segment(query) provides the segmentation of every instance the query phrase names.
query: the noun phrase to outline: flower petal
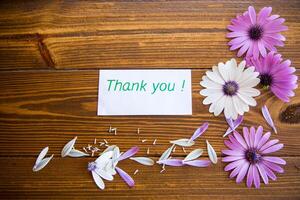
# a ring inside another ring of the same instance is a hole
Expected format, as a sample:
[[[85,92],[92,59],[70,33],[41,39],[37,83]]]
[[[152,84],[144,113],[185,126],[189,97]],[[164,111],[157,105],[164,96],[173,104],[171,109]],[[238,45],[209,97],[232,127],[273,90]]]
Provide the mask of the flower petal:
[[[253,176],[255,188],[259,188],[260,186],[260,179],[257,167],[255,166],[253,166]]]
[[[94,180],[94,181],[99,188],[103,190],[104,188],[105,190],[105,185],[102,179],[101,178],[96,172],[92,171],[92,176]]]
[[[101,177],[106,180],[111,181],[113,180],[113,176],[109,173],[101,169],[95,169],[94,171]]]
[[[135,161],[141,164],[145,165],[150,166],[154,165],[154,161],[150,158],[144,157],[131,157],[130,159]]]
[[[50,155],[52,156],[42,159],[41,161],[34,165],[33,169],[31,169],[35,172],[36,172],[44,168],[49,162],[53,157],[55,155]]]
[[[277,144],[275,145],[274,145],[268,148],[263,151],[262,150],[262,154],[266,154],[278,151],[279,150],[282,148],[283,148],[284,145],[282,144]]]
[[[249,163],[247,162],[245,162],[242,166],[242,167],[239,172],[236,180],[237,183],[240,183],[244,178],[247,173],[249,167]]]
[[[224,171],[229,171],[239,166],[244,164],[246,161],[245,159],[239,159],[241,160],[237,160],[230,163],[224,168]]]
[[[131,176],[129,176],[126,172],[121,169],[117,167],[116,166],[116,170],[117,172],[120,176],[127,184],[129,187],[133,187],[135,184],[135,183]]]
[[[286,161],[281,158],[272,156],[263,156],[263,160],[264,160],[277,164],[286,165]]]
[[[217,159],[217,155],[214,149],[210,144],[207,139],[206,141],[207,145],[207,149],[209,157],[209,158],[212,162],[212,163],[216,164],[218,160]]]
[[[269,180],[268,182],[268,177],[266,172],[264,168],[260,166],[262,165],[259,163],[256,165],[259,172],[265,184],[268,184]]]
[[[222,162],[230,162],[238,160],[244,159],[244,156],[227,156],[223,158],[222,157]]]
[[[177,159],[165,159],[167,160],[163,160],[157,161],[158,164],[162,164],[170,166],[182,166],[184,165],[182,161],[183,160]]]
[[[277,135],[277,130],[272,119],[268,109],[265,104],[262,108],[262,112],[263,116],[264,117],[266,121],[269,125],[274,131]]]
[[[277,178],[273,171],[268,167],[266,165],[262,164],[261,167],[264,168],[265,172],[266,171],[267,176],[273,180],[276,180]]]
[[[257,149],[260,149],[264,144],[265,146],[265,144],[268,140],[270,138],[271,134],[272,133],[268,132],[264,134],[257,145]]]
[[[109,151],[102,153],[95,161],[98,165],[102,165],[108,162],[111,157],[112,159],[113,153],[113,151]]]
[[[253,6],[249,6],[248,9],[248,13],[252,24],[255,25],[256,23],[256,14],[255,10]]]
[[[132,148],[128,150],[122,154],[120,156],[118,160],[119,161],[126,159],[136,154],[139,150],[139,148],[137,147],[132,147]]]
[[[264,144],[259,150],[260,152],[261,150],[261,152],[270,147],[278,143],[280,141],[278,139],[274,139],[272,140],[271,140]]]
[[[246,183],[248,188],[250,188],[252,185],[254,176],[253,178],[253,167],[255,166],[251,165],[250,166],[248,170],[247,179]]]
[[[159,161],[168,159],[172,152],[175,145],[174,143],[173,145],[166,150],[161,156],[159,159]]]
[[[284,172],[283,168],[276,164],[268,161],[263,160],[262,163],[270,169],[274,171],[279,173],[283,173]]]
[[[42,150],[38,156],[36,160],[35,165],[37,165],[46,155],[49,149],[49,147],[46,147],[42,149]]]
[[[64,157],[68,155],[69,153],[73,148],[77,139],[77,135],[76,137],[69,141],[63,148],[61,152],[61,157]]]
[[[115,145],[111,145],[107,147],[102,153],[102,154],[107,152],[110,151],[114,151],[115,147],[116,148],[118,147]]]
[[[190,139],[190,141],[193,141],[203,134],[207,129],[209,125],[209,123],[205,122],[207,123],[205,123],[200,127],[196,130]]]
[[[170,141],[170,143],[178,145],[178,146],[189,147],[195,144],[195,143],[194,141],[190,141],[190,139],[182,138],[184,139],[179,139],[174,141]]]
[[[224,137],[225,137],[233,131],[241,124],[243,120],[243,116],[241,115],[239,115],[237,119],[233,121],[233,128],[231,127],[228,128],[226,132],[223,136]]]
[[[239,142],[239,144],[245,148],[246,150],[248,148],[246,142],[245,144],[245,140],[243,138],[238,132],[234,131],[234,135],[235,139]]]
[[[78,150],[74,149],[72,149],[67,156],[72,157],[82,157],[89,156],[89,154],[87,154]]]
[[[196,149],[194,150],[187,155],[184,159],[183,161],[185,162],[190,161],[196,159],[202,155],[203,151],[202,149]]]
[[[196,167],[205,167],[209,166],[211,162],[207,160],[194,160],[190,161],[184,161],[184,164]]]

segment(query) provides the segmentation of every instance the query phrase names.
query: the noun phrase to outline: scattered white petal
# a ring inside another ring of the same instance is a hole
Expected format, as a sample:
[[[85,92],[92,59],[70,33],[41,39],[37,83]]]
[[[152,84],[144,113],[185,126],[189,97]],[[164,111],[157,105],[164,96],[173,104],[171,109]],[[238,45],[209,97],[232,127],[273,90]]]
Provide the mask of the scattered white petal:
[[[49,148],[47,147],[46,147],[40,152],[39,156],[38,156],[34,166],[32,170],[35,172],[36,172],[44,168],[49,162],[53,157],[54,155],[49,156],[51,157],[44,158],[47,153]]]
[[[174,143],[173,145],[166,150],[161,156],[159,159],[159,161],[162,160],[168,159],[171,154],[173,149],[175,145]]]
[[[272,118],[266,105],[265,104],[262,108],[262,113],[264,118],[269,125],[274,131],[277,135],[277,130],[272,119]]]
[[[96,172],[92,171],[92,175],[95,182],[98,187],[103,190],[104,188],[105,190],[105,185],[102,179]]]
[[[94,171],[101,177],[106,180],[111,181],[113,180],[113,176],[109,173],[104,170],[100,169],[95,169]]]
[[[130,159],[135,161],[141,164],[145,165],[150,166],[154,165],[154,161],[152,159],[145,157],[131,157]]]
[[[209,157],[209,158],[212,162],[212,163],[216,164],[217,162],[217,155],[215,151],[208,141],[207,139],[206,141],[207,145],[207,149]]]
[[[35,162],[36,166],[46,155],[49,149],[49,147],[47,147],[43,148],[43,149],[38,156],[36,160],[36,164]]]
[[[61,152],[61,157],[66,157],[74,147],[75,143],[77,139],[77,135],[76,137],[69,141],[63,148]]]
[[[196,149],[191,152],[185,157],[183,161],[190,161],[196,159],[202,155],[203,151],[202,149]]]
[[[109,145],[111,146],[108,145],[106,149],[101,153],[104,153],[109,151],[113,151],[114,149],[115,148],[118,146],[114,145]]]
[[[82,157],[89,156],[89,154],[87,154],[78,150],[74,149],[72,149],[67,156],[72,157]]]
[[[110,159],[111,159],[113,155],[113,151],[106,151],[108,152],[103,152],[95,161],[97,164],[102,165],[108,162],[109,160]]]
[[[194,141],[190,141],[190,139],[189,139],[183,138],[185,139],[179,139],[174,141],[170,141],[170,143],[178,145],[178,146],[189,147],[195,144],[195,142]]]

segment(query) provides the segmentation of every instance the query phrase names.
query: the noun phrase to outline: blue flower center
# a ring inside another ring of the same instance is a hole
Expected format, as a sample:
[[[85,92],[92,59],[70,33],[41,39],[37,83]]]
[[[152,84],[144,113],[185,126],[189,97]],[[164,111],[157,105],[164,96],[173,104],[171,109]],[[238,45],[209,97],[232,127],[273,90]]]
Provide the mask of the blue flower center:
[[[246,159],[252,164],[254,164],[260,161],[261,157],[261,156],[257,151],[253,149],[250,149],[246,151],[245,154]]]
[[[94,171],[97,167],[95,162],[91,162],[89,163],[88,164],[88,170],[90,171]]]
[[[248,37],[249,35],[250,39],[255,40],[255,41],[261,39],[263,34],[263,30],[261,26],[257,25],[253,25],[253,26],[249,28],[248,33]]]
[[[225,95],[231,96],[236,95],[237,92],[239,88],[238,84],[234,81],[230,81],[226,82],[223,86],[223,91]]]

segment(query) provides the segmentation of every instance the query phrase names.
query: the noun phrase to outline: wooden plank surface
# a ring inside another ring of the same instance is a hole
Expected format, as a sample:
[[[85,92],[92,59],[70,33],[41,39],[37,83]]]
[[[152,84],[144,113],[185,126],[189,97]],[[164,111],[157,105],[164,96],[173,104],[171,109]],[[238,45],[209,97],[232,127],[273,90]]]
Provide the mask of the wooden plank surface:
[[[102,117],[96,116],[97,104],[98,71],[54,71],[0,72],[1,79],[0,84],[3,88],[1,94],[0,103],[2,132],[0,142],[0,155],[18,155],[20,151],[25,155],[35,155],[43,145],[51,144],[53,153],[59,154],[64,143],[76,135],[83,138],[77,142],[80,147],[93,142],[94,138],[105,139],[126,149],[134,145],[140,145],[144,153],[154,139],[158,139],[159,146],[150,151],[157,156],[167,148],[168,141],[190,136],[197,127],[206,120],[210,123],[210,128],[203,138],[208,138],[219,153],[224,146],[222,136],[226,130],[227,126],[223,116],[215,117],[208,112],[208,107],[202,104],[204,97],[199,94],[200,88],[199,82],[206,70],[193,70],[192,76],[193,106],[193,115],[189,116],[125,117]],[[261,124],[269,131],[270,129],[265,122],[261,114],[260,108],[265,102],[268,106],[280,133],[274,137],[279,139],[287,146],[282,151],[276,152],[280,155],[287,155],[300,156],[299,123],[293,124],[281,122],[280,117],[289,105],[299,105],[300,99],[297,95],[289,104],[282,103],[269,93],[264,92],[258,99],[258,106],[246,113],[243,125],[248,126],[257,126]],[[110,125],[118,128],[119,135],[115,136],[107,132]],[[141,129],[140,139],[147,139],[147,143],[141,143],[136,132],[137,128]],[[8,152],[5,150],[14,144],[18,144]],[[200,144],[204,149],[206,140],[201,140]],[[300,93],[300,87],[295,92]]]
[[[226,27],[235,15],[246,10],[249,5],[254,5],[257,9],[266,6],[273,6],[273,12],[285,18],[289,31],[283,33],[287,38],[284,48],[279,48],[285,59],[291,59],[294,67],[298,68],[297,74],[299,77],[300,23],[300,0],[252,1],[229,0],[211,1],[162,1],[103,0],[99,1],[24,1],[20,0],[14,1],[2,0],[0,4],[0,164],[0,199],[7,199],[150,199],[300,199],[300,141],[299,137],[300,123],[299,110],[300,105],[299,88],[291,102],[284,104],[269,92],[263,91],[263,95],[257,98],[258,105],[245,115],[243,126],[255,126],[262,125],[266,131],[270,130],[259,111],[263,104],[268,105],[279,132],[277,136],[273,133],[272,138],[278,138],[285,146],[282,150],[273,154],[284,157],[287,162],[285,173],[278,176],[278,180],[262,186],[260,190],[246,188],[245,183],[237,184],[228,178],[228,173],[223,171],[224,163],[201,169],[189,167],[177,168],[168,167],[166,173],[160,174],[160,166],[146,167],[127,160],[119,165],[132,175],[135,169],[141,170],[135,177],[136,187],[129,189],[119,177],[108,183],[105,191],[98,191],[87,170],[87,163],[95,158],[82,158],[78,159],[60,158],[60,150],[66,142],[75,136],[79,137],[76,145],[78,149],[93,143],[95,137],[99,141],[106,139],[112,144],[117,144],[123,151],[137,144],[140,148],[139,156],[146,155],[147,148],[150,147],[150,155],[155,161],[169,145],[170,140],[190,136],[197,127],[206,120],[210,123],[209,129],[197,142],[195,147],[206,148],[205,139],[209,140],[216,150],[219,158],[224,147],[222,135],[227,127],[224,116],[215,117],[208,113],[208,107],[202,104],[203,98],[199,93],[200,87],[199,83],[206,70],[220,61],[224,61],[235,56],[236,52],[230,52],[225,37]],[[193,116],[178,116],[96,117],[98,70],[104,68],[118,69],[137,68],[192,68]],[[37,173],[32,173],[32,167],[39,150],[48,145],[55,157],[46,168]],[[109,126],[118,127],[118,136],[106,132]],[[177,149],[173,156],[180,157],[186,155],[181,149]],[[136,134],[137,127],[141,129],[140,135]],[[153,139],[157,139],[157,145],[152,145]],[[205,150],[204,159],[208,159]],[[148,141],[142,143],[142,138]],[[193,148],[187,148],[188,153]]]
[[[87,163],[93,159],[88,158],[78,159],[66,158],[62,159],[57,156],[46,168],[38,173],[32,173],[31,168],[35,160],[31,158],[3,158],[0,161],[1,166],[4,166],[5,171],[1,170],[0,175],[2,179],[0,187],[3,191],[4,196],[14,198],[41,199],[41,197],[52,199],[92,199],[96,198],[111,199],[212,199],[295,199],[299,199],[300,181],[300,169],[294,166],[300,166],[300,157],[283,157],[287,162],[285,169],[285,174],[279,175],[277,181],[271,181],[270,184],[262,187],[258,190],[245,187],[244,183],[236,184],[235,181],[228,178],[228,173],[223,171],[224,163],[207,168],[179,167],[166,167],[165,173],[160,173],[161,168],[159,166],[149,167],[137,164],[130,160],[122,161],[119,166],[129,174],[133,174],[134,170],[139,168],[139,173],[133,176],[136,182],[136,187],[129,189],[127,186],[117,175],[112,182],[106,181],[106,190],[100,191],[92,181],[91,176],[87,170]],[[14,175],[14,180],[9,176]]]
[[[15,1],[1,1],[0,10],[0,55],[10,55],[8,59],[0,61],[0,69],[12,69],[29,68],[28,61],[32,60],[32,68],[37,68],[45,66],[37,61],[42,57],[46,65],[51,68],[64,69],[117,68],[208,68],[217,63],[222,59],[228,59],[234,56],[237,52],[231,52],[227,45],[228,39],[225,38],[226,28],[232,18],[246,10],[248,6],[252,4],[258,8],[272,5],[274,13],[278,13],[287,20],[285,24],[289,27],[289,31],[283,33],[287,39],[285,47],[279,49],[284,56],[292,60],[295,66],[299,66],[300,62],[298,54],[300,42],[300,4],[298,0],[284,1],[223,1],[102,1],[75,1],[41,1],[35,0],[16,3]],[[18,55],[20,51],[38,56],[25,57]],[[15,53],[7,47],[7,40],[14,45]],[[19,42],[28,43],[20,46]],[[14,44],[13,38],[19,40]],[[14,65],[12,60],[17,61]],[[24,61],[24,66],[20,65]]]

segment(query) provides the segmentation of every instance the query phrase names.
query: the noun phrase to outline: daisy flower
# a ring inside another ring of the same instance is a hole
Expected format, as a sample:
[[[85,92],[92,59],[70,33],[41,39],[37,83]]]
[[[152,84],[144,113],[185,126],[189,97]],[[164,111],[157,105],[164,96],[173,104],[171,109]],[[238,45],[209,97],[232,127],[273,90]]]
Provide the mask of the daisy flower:
[[[259,72],[260,84],[265,88],[269,89],[280,99],[285,102],[289,102],[289,97],[295,96],[293,90],[297,88],[297,83],[298,77],[293,73],[296,71],[294,67],[290,67],[292,61],[288,60],[283,61],[280,54],[276,54],[273,52],[269,52],[265,58],[254,59],[254,58],[246,58],[247,65],[254,66],[256,71]]]
[[[262,126],[259,126],[256,131],[254,127],[249,128],[243,127],[243,137],[238,132],[234,131],[233,135],[229,135],[229,140],[224,141],[225,145],[230,148],[221,152],[227,156],[222,159],[223,162],[231,162],[225,167],[225,171],[231,171],[230,178],[236,177],[236,182],[239,183],[246,177],[246,182],[248,187],[251,187],[253,183],[256,188],[260,188],[260,179],[262,179],[265,184],[268,184],[269,178],[276,181],[276,176],[273,172],[283,173],[284,171],[280,165],[285,165],[286,161],[278,157],[270,156],[268,154],[280,150],[283,146],[277,139],[269,140],[271,134],[268,132],[263,135],[263,130]]]
[[[249,106],[256,106],[257,103],[253,97],[257,96],[260,94],[259,90],[253,88],[261,81],[257,78],[259,74],[258,72],[254,72],[255,68],[253,67],[249,67],[245,69],[245,63],[247,62],[243,61],[238,65],[235,59],[231,59],[225,63],[219,63],[218,66],[213,66],[212,71],[207,71],[205,76],[203,76],[200,85],[207,88],[200,91],[200,94],[207,97],[203,100],[203,104],[206,105],[211,104],[208,112],[214,113],[215,116],[217,116],[224,110],[225,117],[228,118],[237,119],[238,115],[243,115],[244,113],[249,111]]]
[[[133,179],[124,171],[121,168],[117,167],[118,162],[126,159],[131,157],[137,153],[139,149],[138,147],[133,147],[125,152],[120,154],[120,150],[118,146],[114,145],[110,146],[93,162],[88,163],[88,171],[90,171],[95,182],[97,186],[101,189],[105,189],[105,184],[103,180],[104,179],[112,182],[114,174],[118,173],[123,180],[127,183],[129,187],[133,187],[135,183]]]
[[[252,56],[258,58],[261,54],[264,58],[267,54],[266,49],[270,51],[276,51],[275,46],[284,46],[285,37],[279,33],[282,31],[286,31],[287,27],[281,24],[286,20],[278,17],[280,15],[271,15],[272,7],[263,7],[257,15],[253,6],[249,6],[248,11],[244,12],[243,15],[239,15],[234,19],[231,20],[231,24],[227,27],[231,32],[227,34],[227,38],[234,38],[227,44],[230,46],[230,50],[234,50],[239,49],[238,53],[238,57],[242,56],[245,52],[247,57]]]

